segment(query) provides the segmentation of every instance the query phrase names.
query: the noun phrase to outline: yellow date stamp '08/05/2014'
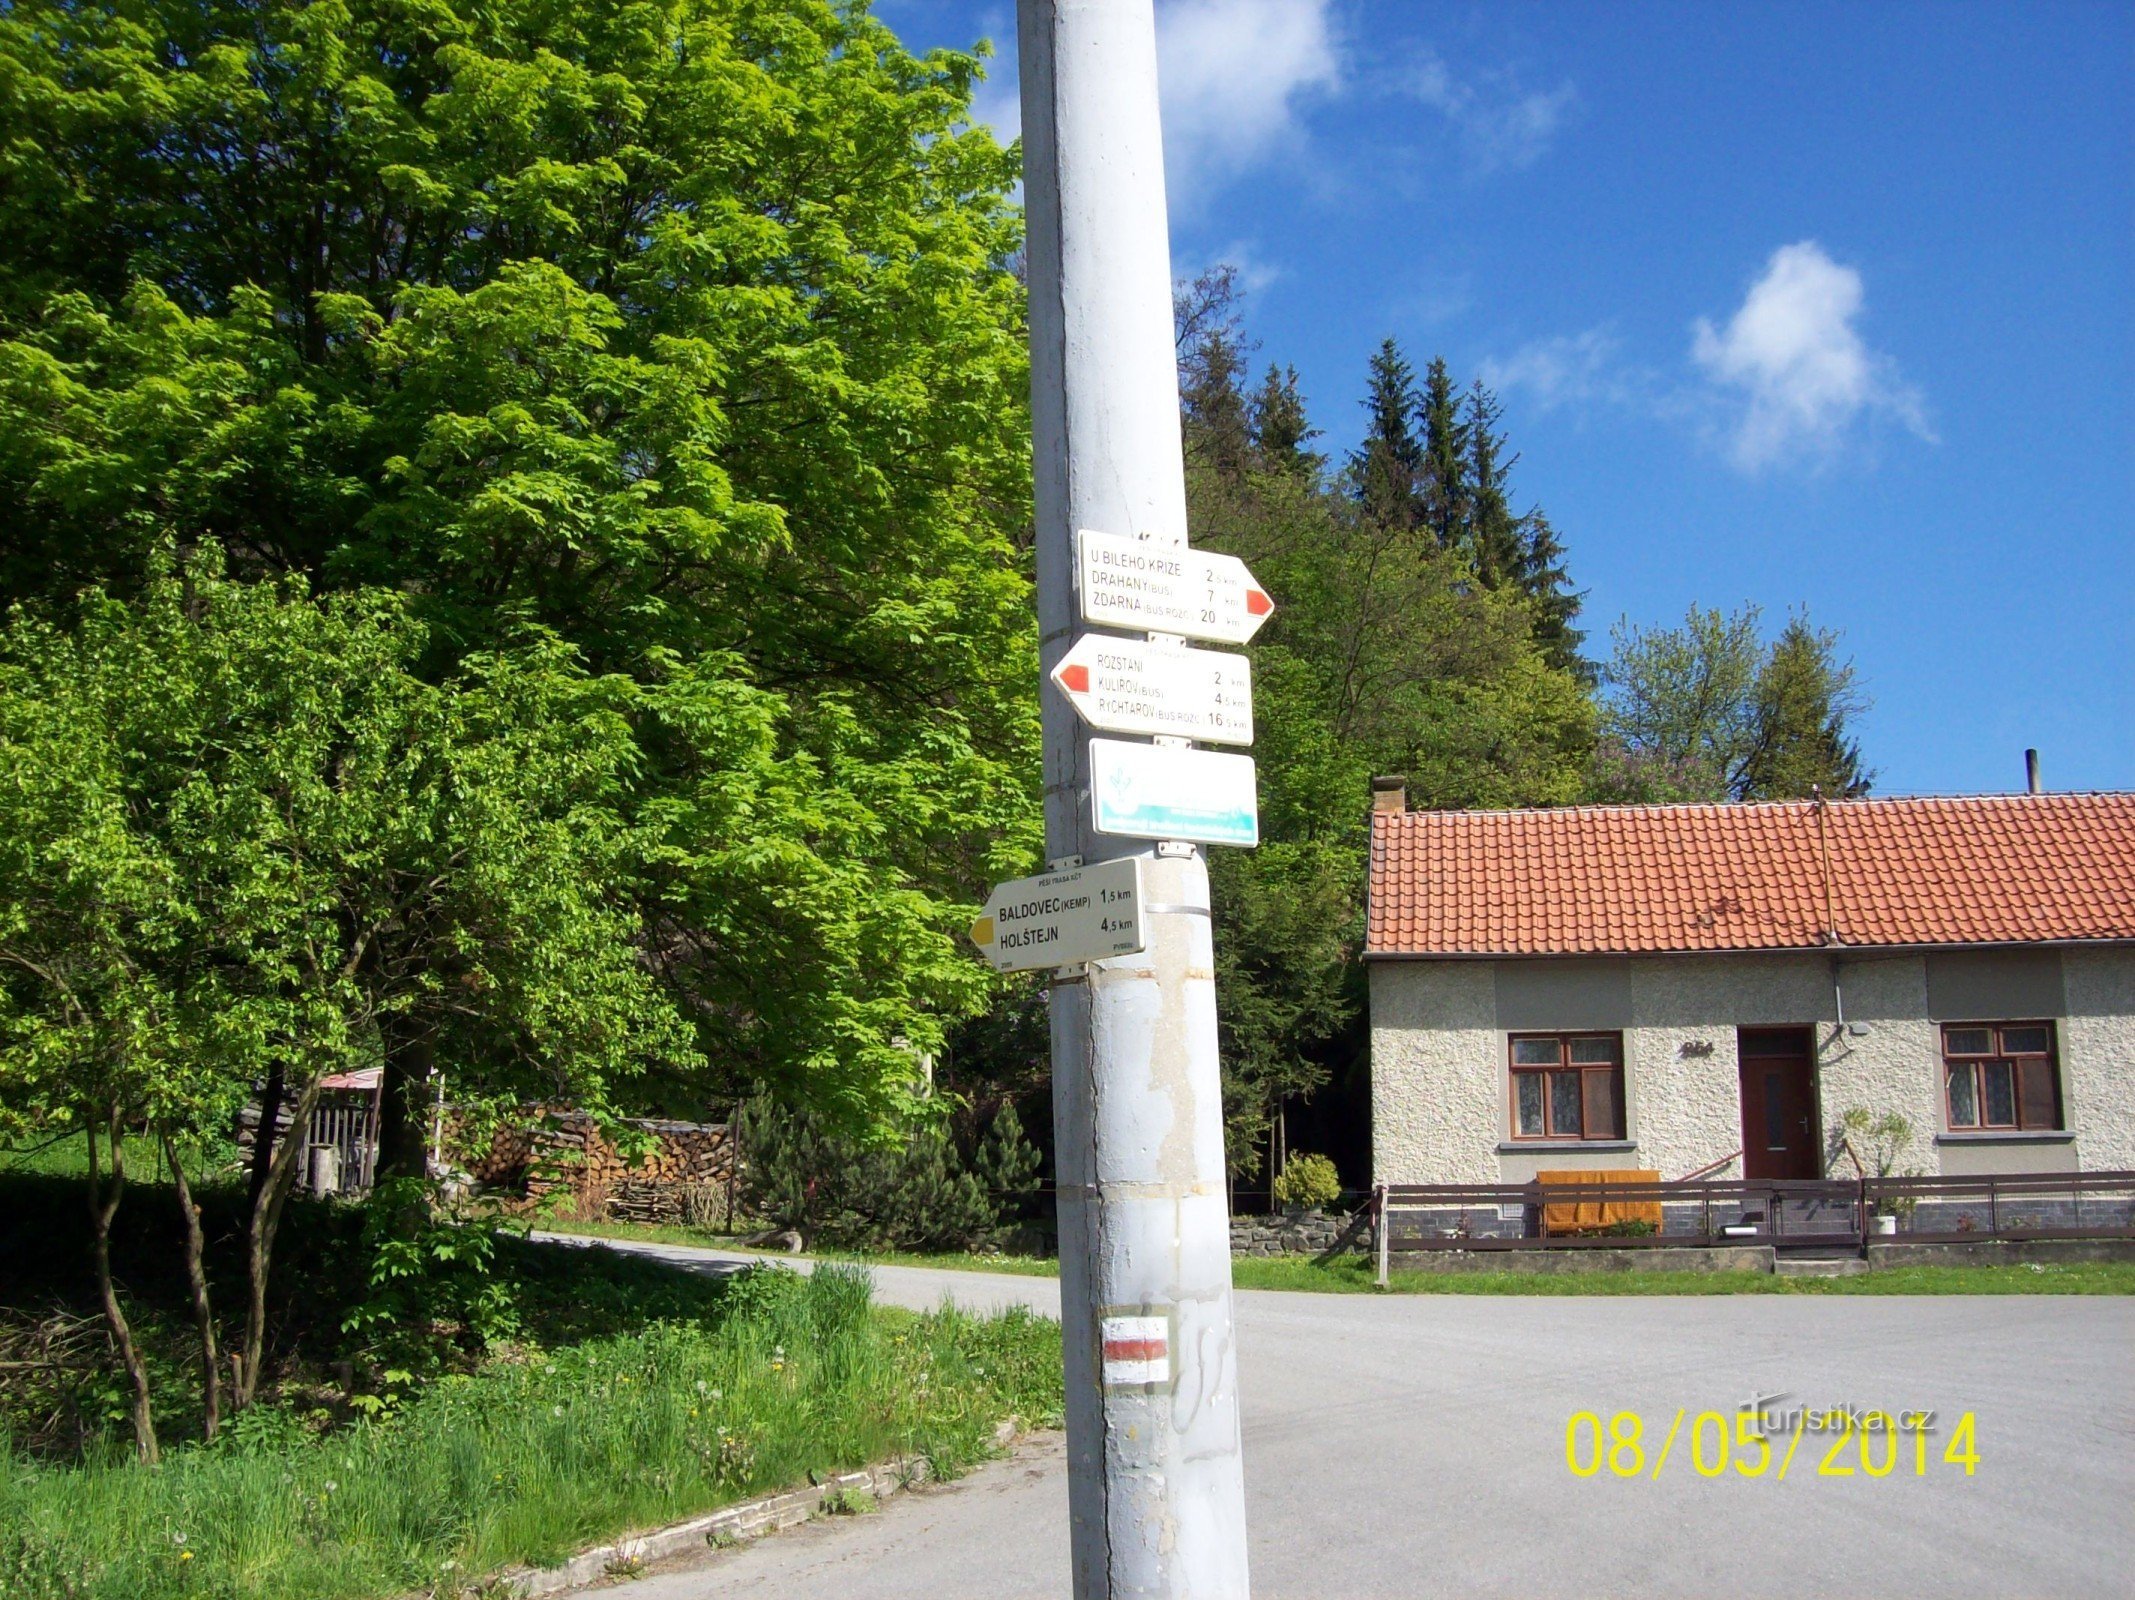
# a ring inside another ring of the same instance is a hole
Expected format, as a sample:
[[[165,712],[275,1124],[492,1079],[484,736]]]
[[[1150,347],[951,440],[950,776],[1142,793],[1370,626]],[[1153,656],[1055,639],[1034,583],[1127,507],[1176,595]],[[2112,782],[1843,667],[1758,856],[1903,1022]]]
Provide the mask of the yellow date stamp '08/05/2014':
[[[1972,1477],[1979,1463],[1974,1413],[1963,1412],[1946,1441],[1929,1439],[1936,1417],[1930,1411],[1859,1411],[1849,1407],[1795,1410],[1776,1433],[1769,1429],[1770,1414],[1747,1408],[1730,1414],[1711,1409],[1691,1414],[1687,1407],[1677,1409],[1658,1450],[1649,1454],[1644,1419],[1638,1412],[1616,1412],[1605,1419],[1593,1411],[1574,1412],[1565,1432],[1565,1462],[1573,1477],[1660,1478],[1664,1470],[1686,1457],[1691,1470],[1701,1477],[1786,1480],[1806,1435],[1815,1435],[1811,1448],[1817,1477],[1885,1479],[1894,1475],[1926,1477],[1932,1468]],[[1677,1441],[1688,1431],[1679,1457]]]

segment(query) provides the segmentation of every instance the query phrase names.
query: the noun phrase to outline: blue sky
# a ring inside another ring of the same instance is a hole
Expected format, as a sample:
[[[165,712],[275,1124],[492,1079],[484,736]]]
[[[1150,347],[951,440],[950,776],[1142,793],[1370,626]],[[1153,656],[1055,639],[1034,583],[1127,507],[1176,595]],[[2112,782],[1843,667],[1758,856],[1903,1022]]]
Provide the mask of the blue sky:
[[[2050,788],[2135,788],[2135,5],[2115,3],[1431,4],[1397,0],[1158,0],[1175,267],[1183,274],[1225,259],[1241,269],[1260,358],[1295,364],[1328,444],[1353,443],[1366,360],[1383,336],[1494,385],[1505,405],[1523,498],[1543,504],[1564,537],[1599,651],[1616,619],[1669,624],[1690,605],[1761,605],[1769,630],[1795,606],[1842,633],[1874,705],[1859,726],[1880,793],[1971,793],[2021,787],[2023,748],[2037,745]],[[999,44],[980,110],[1007,134],[1015,129],[1014,7],[997,0],[879,0],[877,12],[916,47]]]

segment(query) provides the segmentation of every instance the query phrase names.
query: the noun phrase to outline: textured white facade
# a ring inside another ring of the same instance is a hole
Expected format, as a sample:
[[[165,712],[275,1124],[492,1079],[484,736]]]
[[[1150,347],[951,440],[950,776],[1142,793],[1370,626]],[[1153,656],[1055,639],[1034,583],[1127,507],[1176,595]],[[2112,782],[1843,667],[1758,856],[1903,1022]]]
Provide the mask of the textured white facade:
[[[1740,1178],[1743,1135],[1736,1029],[1746,1026],[1809,1026],[1817,1048],[1816,1095],[1825,1151],[1835,1151],[1838,1119],[1850,1108],[1901,1113],[1916,1131],[1899,1167],[1924,1175],[2135,1168],[2135,946],[2111,945],[2037,950],[1491,960],[1376,960],[1371,967],[1374,1181],[1394,1183],[1522,1183],[1538,1168],[1644,1168],[1672,1181],[1733,1155],[1712,1177]],[[2059,1133],[1953,1134],[1944,1116],[1939,1028],[1943,1022],[2039,1020],[2054,1022],[2064,1121]],[[1513,1144],[1506,1036],[1516,1031],[1620,1030],[1624,1043],[1624,1141]],[[1853,1175],[1847,1156],[1836,1153],[1833,1176]]]

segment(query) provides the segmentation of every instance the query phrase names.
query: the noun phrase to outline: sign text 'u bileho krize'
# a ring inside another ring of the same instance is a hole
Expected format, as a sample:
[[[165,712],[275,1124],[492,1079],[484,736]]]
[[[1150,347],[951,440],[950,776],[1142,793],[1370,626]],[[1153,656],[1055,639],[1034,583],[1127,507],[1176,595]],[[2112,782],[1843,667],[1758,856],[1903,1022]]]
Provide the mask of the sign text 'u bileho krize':
[[[1138,858],[1125,858],[1008,882],[996,887],[970,931],[973,941],[997,971],[1017,971],[1056,967],[1140,952],[1145,949],[1141,863]]]
[[[1085,529],[1078,533],[1079,604],[1083,621],[1093,624],[1228,643],[1246,643],[1274,611],[1272,601],[1237,557]]]
[[[1096,728],[1121,733],[1173,736],[1215,743],[1251,745],[1253,736],[1250,664],[1245,657],[1221,652],[1087,634],[1079,638],[1050,674],[1085,722]]]
[[[1259,844],[1254,760],[1241,754],[1094,739],[1088,741],[1093,826],[1098,832],[1122,836],[1248,847]]]

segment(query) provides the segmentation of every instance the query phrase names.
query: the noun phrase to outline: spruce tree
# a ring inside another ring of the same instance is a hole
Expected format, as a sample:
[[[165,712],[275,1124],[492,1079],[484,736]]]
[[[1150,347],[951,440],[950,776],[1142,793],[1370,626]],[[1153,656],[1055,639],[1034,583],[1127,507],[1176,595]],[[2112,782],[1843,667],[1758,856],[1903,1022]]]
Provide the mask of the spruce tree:
[[[1323,431],[1310,426],[1295,366],[1279,367],[1271,363],[1251,406],[1252,438],[1264,467],[1305,476],[1315,475],[1324,465],[1324,456],[1305,447]]]
[[[1409,531],[1421,526],[1423,515],[1421,492],[1425,451],[1411,424],[1419,406],[1414,371],[1389,336],[1372,358],[1365,406],[1369,419],[1364,442],[1351,456],[1357,497],[1368,515],[1382,526]]]
[[[1873,774],[1862,766],[1858,741],[1848,736],[1849,719],[1865,707],[1851,663],[1837,659],[1838,633],[1812,627],[1805,613],[1791,616],[1760,668],[1754,686],[1754,743],[1743,765],[1739,793],[1743,800],[1803,798],[1816,791],[1828,798],[1856,798],[1869,792]]]
[[[1185,443],[1189,457],[1203,461],[1233,481],[1243,478],[1251,463],[1253,432],[1247,399],[1239,384],[1244,373],[1244,348],[1231,327],[1222,323],[1209,327],[1186,349],[1181,364]]]
[[[1572,625],[1581,608],[1581,595],[1571,588],[1562,546],[1554,529],[1540,506],[1518,516],[1511,510],[1511,472],[1520,457],[1505,453],[1506,437],[1496,426],[1503,409],[1493,393],[1478,380],[1465,395],[1461,419],[1467,451],[1467,488],[1471,507],[1466,538],[1469,554],[1480,582],[1490,588],[1515,588],[1534,605],[1533,637],[1551,664],[1591,687],[1597,670],[1579,653],[1586,634]]]
[[[1474,486],[1469,475],[1467,421],[1461,416],[1462,405],[1449,369],[1442,358],[1434,358],[1427,370],[1416,413],[1423,429],[1423,456],[1418,482],[1423,524],[1429,528],[1441,549],[1454,550],[1468,546],[1474,507]]]
[[[1535,607],[1534,639],[1552,665],[1569,673],[1584,686],[1592,688],[1598,679],[1598,667],[1581,652],[1587,633],[1573,625],[1582,609],[1583,593],[1572,589],[1562,546],[1546,514],[1537,506],[1520,519],[1518,530],[1519,545],[1516,582]]]
[[[1508,502],[1509,476],[1518,456],[1504,456],[1505,436],[1495,428],[1503,410],[1492,393],[1478,380],[1463,398],[1461,424],[1468,455],[1465,471],[1471,508],[1467,520],[1467,547],[1480,582],[1493,589],[1518,583],[1523,574],[1526,553],[1521,519],[1514,515]]]

